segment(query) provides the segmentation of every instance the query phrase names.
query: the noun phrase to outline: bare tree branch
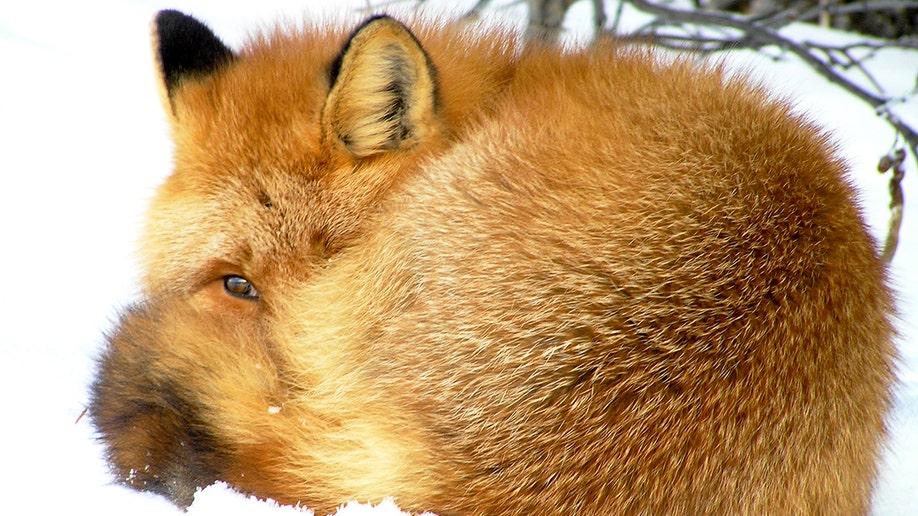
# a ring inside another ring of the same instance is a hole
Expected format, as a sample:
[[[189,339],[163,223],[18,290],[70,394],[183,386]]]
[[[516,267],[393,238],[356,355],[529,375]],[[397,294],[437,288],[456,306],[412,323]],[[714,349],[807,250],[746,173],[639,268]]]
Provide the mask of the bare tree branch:
[[[918,8],[918,1],[908,0],[869,0],[842,4],[837,0],[832,0],[823,5],[809,6],[805,3],[792,4],[787,8],[756,19],[755,21],[773,28],[782,26],[795,21],[810,21],[820,18],[824,13],[830,16],[865,13],[880,11],[892,11],[902,9],[913,9]]]
[[[734,40],[737,45],[746,40],[748,47],[757,48],[762,46],[773,45],[792,53],[821,75],[877,109],[887,103],[885,99],[874,95],[857,86],[807,50],[805,46],[781,35],[769,28],[741,17],[728,14],[679,10],[653,3],[646,0],[624,0],[642,11],[654,14],[670,22],[675,22],[726,27],[736,29],[746,34],[745,40]]]
[[[575,0],[527,0],[529,7],[529,21],[525,37],[528,42],[541,43],[552,45],[558,42],[562,27],[564,16],[567,10]]]
[[[592,2],[593,6],[594,34],[601,35],[608,19],[605,10],[605,4],[604,0],[593,0]]]

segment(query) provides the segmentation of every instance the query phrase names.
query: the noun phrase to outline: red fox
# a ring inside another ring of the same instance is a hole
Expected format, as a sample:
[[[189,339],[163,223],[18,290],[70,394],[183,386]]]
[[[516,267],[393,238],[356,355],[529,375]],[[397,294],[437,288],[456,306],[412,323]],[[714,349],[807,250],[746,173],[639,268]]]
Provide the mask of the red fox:
[[[89,409],[117,480],[188,506],[196,490],[221,479],[245,493],[327,512],[348,501],[376,502],[391,495],[403,509],[448,515],[569,514],[854,514],[868,511],[893,380],[893,302],[874,242],[867,233],[842,161],[826,135],[757,86],[718,69],[604,41],[579,51],[523,44],[510,32],[437,21],[401,23],[387,16],[372,17],[351,33],[342,27],[279,28],[254,37],[240,50],[229,49],[204,23],[175,11],[162,11],[154,21],[154,47],[175,147],[174,171],[152,201],[142,242],[143,298],[126,311],[106,339]]]

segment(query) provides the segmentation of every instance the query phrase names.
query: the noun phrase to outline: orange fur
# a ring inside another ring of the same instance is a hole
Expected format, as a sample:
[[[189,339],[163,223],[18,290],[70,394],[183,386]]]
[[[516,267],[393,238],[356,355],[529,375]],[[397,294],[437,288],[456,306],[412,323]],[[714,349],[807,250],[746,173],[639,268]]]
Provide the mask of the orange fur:
[[[603,44],[576,52],[520,47],[511,35],[440,23],[413,23],[410,34],[386,17],[371,22],[350,39],[340,27],[281,30],[253,39],[229,64],[164,86],[176,147],[175,171],[153,200],[143,244],[146,300],[125,314],[102,359],[91,411],[119,479],[188,505],[195,489],[221,478],[248,493],[326,512],[351,499],[374,502],[391,495],[406,509],[451,514],[864,513],[868,507],[892,380],[891,301],[882,267],[846,182],[844,167],[824,135],[757,88],[714,70]],[[258,299],[240,299],[223,290],[226,276],[243,276],[258,289]],[[387,87],[377,59],[389,59],[405,82]],[[343,47],[336,77],[328,68]]]

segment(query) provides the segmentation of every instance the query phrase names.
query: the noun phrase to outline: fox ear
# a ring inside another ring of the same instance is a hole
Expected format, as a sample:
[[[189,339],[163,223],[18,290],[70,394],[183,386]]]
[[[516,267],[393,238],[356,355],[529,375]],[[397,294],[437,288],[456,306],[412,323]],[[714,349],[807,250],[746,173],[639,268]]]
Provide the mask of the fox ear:
[[[438,132],[436,111],[437,93],[435,70],[418,41],[404,25],[385,15],[369,19],[356,30],[332,66],[331,75],[332,86],[325,103],[322,115],[322,127],[327,140],[340,143],[353,156],[361,158],[384,152],[411,147],[428,140]]]
[[[164,10],[157,13],[152,23],[152,37],[154,56],[158,69],[160,80],[160,90],[167,108],[174,117],[175,114],[174,94],[185,79],[208,75],[235,59],[235,55],[206,25],[194,18],[174,10]]]

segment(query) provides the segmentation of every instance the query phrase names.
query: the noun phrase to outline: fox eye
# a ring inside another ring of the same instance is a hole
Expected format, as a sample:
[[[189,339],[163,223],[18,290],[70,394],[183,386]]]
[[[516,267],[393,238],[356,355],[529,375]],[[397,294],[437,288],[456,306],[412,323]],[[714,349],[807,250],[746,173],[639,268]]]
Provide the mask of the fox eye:
[[[225,291],[231,295],[242,299],[251,300],[257,300],[259,296],[257,289],[244,277],[233,275],[224,276],[223,282]]]

